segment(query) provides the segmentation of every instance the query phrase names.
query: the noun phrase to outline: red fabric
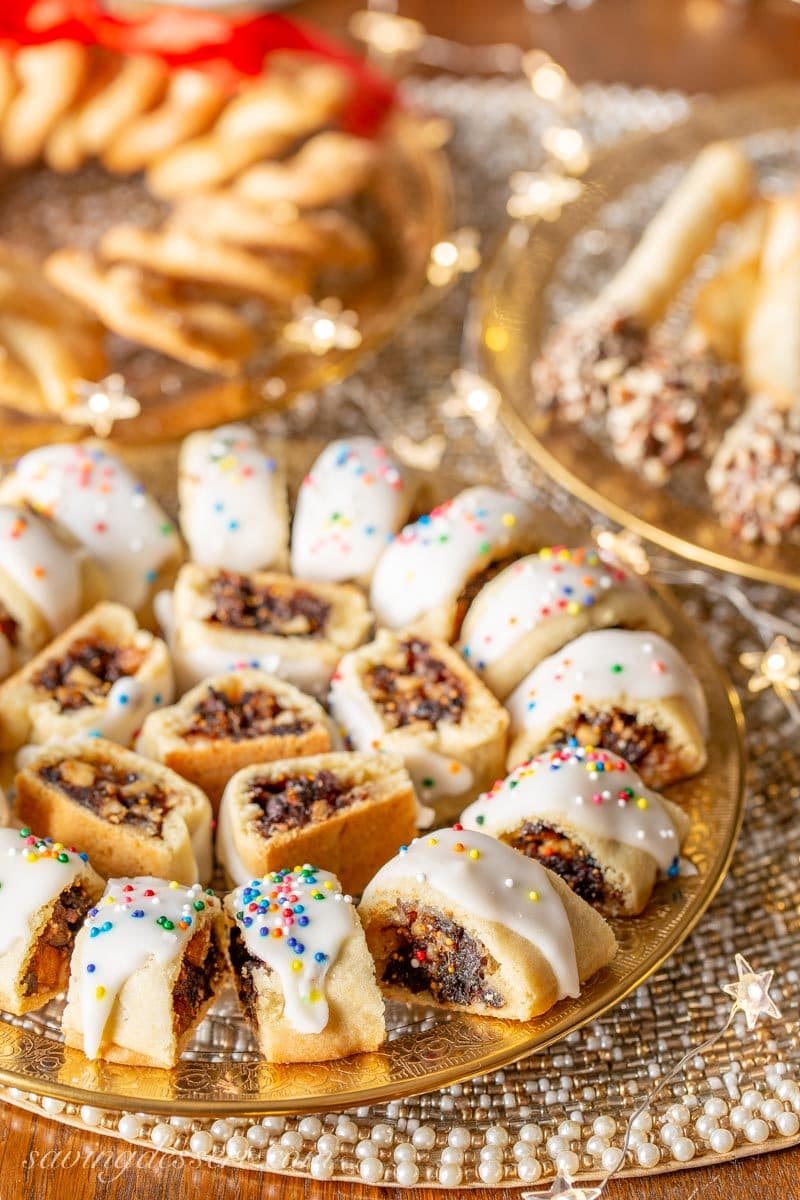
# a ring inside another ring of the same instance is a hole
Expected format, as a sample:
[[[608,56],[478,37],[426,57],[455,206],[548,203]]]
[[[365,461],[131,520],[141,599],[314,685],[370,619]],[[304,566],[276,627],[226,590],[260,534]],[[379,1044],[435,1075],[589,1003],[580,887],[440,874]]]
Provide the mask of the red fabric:
[[[104,11],[99,0],[0,0],[0,42],[15,47],[40,44],[56,40],[71,40],[86,45],[97,45],[125,54],[154,54],[172,66],[192,65],[213,71],[231,79],[260,74],[269,55],[286,50],[305,54],[336,63],[349,73],[353,81],[352,96],[342,116],[342,126],[352,133],[372,135],[396,100],[395,87],[339,42],[302,23],[272,14],[237,19],[209,12],[159,8],[134,19],[122,20]]]

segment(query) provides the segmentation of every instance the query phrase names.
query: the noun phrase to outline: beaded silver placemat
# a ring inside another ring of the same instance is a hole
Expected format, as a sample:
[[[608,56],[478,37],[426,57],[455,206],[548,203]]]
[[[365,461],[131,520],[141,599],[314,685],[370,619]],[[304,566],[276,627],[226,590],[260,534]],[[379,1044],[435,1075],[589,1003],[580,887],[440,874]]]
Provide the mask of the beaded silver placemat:
[[[309,1177],[405,1186],[424,1184],[449,1188],[533,1184],[542,1189],[556,1173],[592,1175],[617,1164],[629,1115],[679,1059],[725,1023],[731,1004],[720,988],[734,978],[734,953],[743,952],[758,970],[775,970],[772,995],[784,1016],[749,1033],[738,1017],[721,1042],[691,1065],[635,1123],[622,1172],[653,1173],[786,1146],[800,1139],[800,881],[800,748],[797,728],[774,692],[750,696],[739,653],[761,648],[773,632],[800,631],[800,599],[770,588],[724,578],[660,554],[652,560],[656,573],[676,588],[745,696],[750,760],[746,824],[730,875],[706,918],[669,964],[614,1011],[561,1043],[506,1070],[415,1099],[319,1117],[208,1120],[111,1113],[9,1090],[11,1102],[128,1141],[133,1166],[143,1146],[256,1169]],[[458,364],[469,284],[464,280],[433,303],[355,376],[319,397],[301,397],[290,414],[267,422],[272,433],[334,435],[369,426],[382,438],[416,444],[421,459],[446,438],[446,456],[465,480],[506,478],[509,484],[590,527],[593,519],[574,500],[551,487],[496,427],[478,430],[470,418],[445,416],[450,373]],[[456,224],[478,227],[487,248],[503,226],[510,173],[538,166],[540,133],[553,116],[523,81],[433,79],[408,85],[411,100],[450,119],[454,132],[450,146],[455,178]],[[580,130],[595,145],[642,127],[659,129],[686,114],[688,101],[679,95],[591,85],[584,89]],[[109,1142],[110,1167],[126,1149]]]

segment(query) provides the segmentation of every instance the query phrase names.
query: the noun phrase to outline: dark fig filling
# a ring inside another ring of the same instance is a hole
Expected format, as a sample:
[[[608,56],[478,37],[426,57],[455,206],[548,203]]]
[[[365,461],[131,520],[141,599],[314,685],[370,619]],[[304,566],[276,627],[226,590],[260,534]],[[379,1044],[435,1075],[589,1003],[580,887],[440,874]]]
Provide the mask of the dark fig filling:
[[[209,622],[232,628],[286,636],[319,637],[323,635],[330,615],[331,605],[306,589],[287,583],[258,584],[246,575],[228,571],[219,571],[211,581],[209,587],[213,608],[211,614],[206,618]]]
[[[250,953],[237,926],[233,926],[230,931],[229,956],[234,972],[238,996],[246,1017],[251,1021],[255,1019],[257,1004],[257,989],[254,978],[254,972],[259,968],[270,971],[265,964]]]
[[[646,767],[650,772],[657,771],[661,774],[677,771],[679,763],[669,747],[667,733],[651,724],[639,724],[633,714],[614,708],[610,710],[587,713],[581,713],[555,733],[553,740],[555,745],[563,745],[571,738],[576,738],[581,745],[590,745],[616,753],[632,766]]]
[[[48,922],[38,939],[22,980],[22,991],[26,997],[43,993],[60,992],[66,988],[69,976],[69,963],[75,938],[85,916],[92,904],[91,898],[80,884],[75,884],[60,895],[55,904]]]
[[[230,694],[212,687],[192,711],[191,722],[182,734],[188,740],[199,738],[247,740],[269,735],[278,736],[300,736],[309,730],[311,724],[298,716],[296,712],[282,708],[278,699],[267,691],[245,690],[238,694]]]
[[[145,657],[146,651],[134,646],[121,647],[99,638],[86,638],[77,639],[62,657],[49,660],[33,678],[33,685],[51,694],[62,712],[79,709],[106,695],[119,679],[136,675]]]
[[[121,769],[108,762],[67,759],[55,764],[47,764],[38,769],[40,776],[49,783],[57,787],[72,799],[111,824],[135,826],[147,836],[159,836],[166,811],[172,806],[173,798],[161,785],[134,772]]]
[[[386,727],[390,729],[416,724],[423,724],[434,729],[441,722],[461,723],[466,703],[464,685],[450,669],[433,655],[429,643],[417,638],[409,638],[399,644],[398,651],[389,661],[374,665],[364,676],[364,684],[372,700],[382,713]]]
[[[602,869],[596,859],[567,836],[542,822],[526,822],[514,833],[502,839],[516,850],[537,861],[560,876],[578,896],[593,906],[607,908],[614,907],[619,898],[607,886]]]
[[[225,970],[225,962],[223,952],[219,946],[212,926],[208,925],[197,930],[187,945],[173,992],[173,1006],[176,1036],[180,1037],[196,1020],[203,1007],[213,995],[217,985]]]
[[[0,606],[0,635],[5,638],[10,645],[14,647],[18,646],[18,638],[19,630],[18,623],[15,619],[1,603]]]
[[[486,971],[494,965],[485,947],[462,927],[439,912],[398,901],[391,925],[381,932],[394,944],[384,966],[382,979],[387,984],[401,987],[414,994],[429,992],[438,1003],[467,1006],[479,1004],[498,1009],[503,1007],[506,999],[486,983]]]
[[[488,564],[481,570],[473,575],[467,580],[456,601],[456,612],[452,640],[456,640],[460,634],[464,620],[469,609],[481,589],[503,570],[517,560],[518,554],[510,554],[496,559]]]
[[[248,799],[261,808],[262,814],[257,820],[257,827],[265,836],[318,823],[366,798],[364,788],[350,786],[329,770],[323,770],[313,775],[304,775],[280,780],[255,779],[249,788]]]

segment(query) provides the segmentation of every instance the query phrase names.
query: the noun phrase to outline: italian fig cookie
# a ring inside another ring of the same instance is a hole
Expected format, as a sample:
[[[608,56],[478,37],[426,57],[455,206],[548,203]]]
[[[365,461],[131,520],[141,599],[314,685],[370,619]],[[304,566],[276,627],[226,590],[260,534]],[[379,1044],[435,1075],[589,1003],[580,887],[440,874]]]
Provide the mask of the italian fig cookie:
[[[292,534],[291,565],[294,576],[311,580],[334,582],[369,579],[382,552],[408,516],[413,496],[409,480],[381,443],[370,437],[363,436],[331,442],[322,452],[302,482],[297,499]]]
[[[182,556],[180,540],[171,521],[133,473],[114,455],[89,443],[44,446],[23,456],[0,486],[1,502],[28,506],[66,532],[104,568],[108,579],[108,596],[133,608],[145,620],[149,620],[152,597],[158,589],[170,585]]]
[[[587,630],[608,627],[655,630],[667,634],[669,622],[644,582],[612,559],[589,547],[549,546],[516,561],[495,576],[479,591],[464,620],[459,645],[463,657],[501,700],[542,660]]]
[[[707,707],[702,687],[680,652],[661,636],[650,632],[603,630],[585,634],[536,666],[508,698],[507,707],[511,717],[511,747],[507,765],[512,768],[549,745],[576,742],[614,751],[634,767],[648,786],[660,787],[700,771],[706,763]]]
[[[242,885],[224,899],[230,926],[230,954],[242,1007],[255,1032],[261,1053],[267,1062],[318,1062],[378,1049],[385,1039],[383,1002],[375,980],[375,969],[350,895],[344,895],[335,874],[307,865],[289,870],[276,871]]]
[[[382,867],[365,889],[359,910],[380,987],[390,999],[421,1002],[481,1015],[524,1021],[543,1014],[561,999],[579,996],[582,983],[611,961],[617,951],[614,935],[602,917],[569,889],[560,877],[487,835],[455,827],[420,836]]]
[[[18,829],[0,829],[0,1006],[4,1011],[20,1015],[39,1008],[65,989],[68,981],[70,956],[76,935],[87,913],[103,891],[103,881],[90,866],[86,855],[60,843],[33,835],[28,828]]]
[[[86,1057],[137,1066],[172,1067],[217,994],[226,976],[226,935],[220,900],[197,885],[187,887],[153,876],[111,878],[102,897],[91,911],[74,948],[69,991],[62,1024],[66,1045],[82,1050]]]
[[[607,915],[632,916],[641,912],[648,902],[658,877],[675,876],[681,871],[680,849],[689,829],[689,818],[676,805],[645,787],[638,775],[617,754],[576,745],[545,752],[522,764],[464,811],[460,820],[466,828],[478,830],[500,840],[559,875],[578,896]]]
[[[180,506],[180,524],[193,561],[204,567],[246,571],[269,567],[284,567],[287,559],[288,517],[285,475],[276,460],[264,452],[254,431],[245,425],[234,424],[192,434],[184,440],[180,453],[178,483]]]
[[[454,816],[468,799],[487,789],[502,774],[507,742],[508,715],[453,648],[441,642],[381,629],[373,642],[343,656],[333,676],[329,700],[330,712],[354,748],[363,752],[383,751],[401,756],[422,804],[431,807],[440,820]]]
[[[381,555],[372,578],[371,605],[379,625],[449,641],[458,636],[462,620],[478,588],[499,565],[532,548],[531,512],[522,500],[489,487],[477,486],[468,488],[403,529]]]

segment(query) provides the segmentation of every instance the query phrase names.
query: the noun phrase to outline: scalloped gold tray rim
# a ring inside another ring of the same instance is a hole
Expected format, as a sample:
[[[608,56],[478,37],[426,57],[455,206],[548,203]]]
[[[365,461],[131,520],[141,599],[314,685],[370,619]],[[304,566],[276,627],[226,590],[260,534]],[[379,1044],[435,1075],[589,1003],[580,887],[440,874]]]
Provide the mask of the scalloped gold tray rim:
[[[660,169],[671,162],[692,157],[706,142],[719,138],[734,138],[796,125],[800,128],[800,84],[785,83],[734,92],[719,98],[698,100],[686,118],[663,132],[632,133],[597,155],[584,180],[587,187],[582,197],[566,209],[558,221],[530,229],[523,249],[520,225],[510,227],[476,284],[475,295],[480,311],[482,366],[501,395],[500,418],[514,438],[556,483],[621,526],[690,561],[763,582],[800,590],[800,545],[788,542],[779,547],[747,544],[722,528],[712,513],[686,503],[619,464],[577,426],[565,424],[530,409],[531,386],[526,370],[510,359],[524,348],[532,361],[542,330],[541,304],[522,314],[508,298],[516,280],[524,270],[533,276],[528,288],[541,294],[552,279],[567,245],[580,229],[594,221],[601,207],[646,178],[646,168]],[[494,351],[485,339],[488,325],[507,334],[507,344]]]
[[[554,1021],[520,1024],[456,1015],[452,1024],[438,1024],[437,1033],[450,1029],[457,1044],[460,1029],[467,1041],[476,1034],[487,1039],[457,1060],[432,1067],[429,1071],[386,1076],[387,1067],[403,1068],[405,1036],[389,1044],[377,1055],[363,1055],[333,1064],[336,1076],[328,1086],[302,1089],[332,1065],[277,1068],[287,1082],[298,1081],[291,1095],[267,1091],[238,1096],[210,1093],[203,1097],[177,1095],[169,1090],[172,1072],[87,1063],[81,1054],[42,1034],[0,1020],[0,1084],[78,1104],[94,1105],[110,1109],[193,1116],[259,1115],[316,1112],[384,1102],[441,1088],[502,1068],[531,1053],[543,1049],[605,1013],[631,993],[657,970],[692,932],[714,898],[729,869],[744,815],[744,720],[738,696],[704,640],[665,587],[655,586],[671,619],[676,643],[691,654],[705,685],[711,713],[710,763],[717,763],[716,775],[708,768],[700,778],[711,784],[714,826],[721,836],[695,894],[684,894],[682,918],[666,939],[640,951],[642,960],[626,975],[614,979],[612,966],[590,983],[587,992]],[[96,1087],[72,1084],[35,1068],[38,1055],[96,1075]],[[203,1060],[183,1064],[198,1075],[212,1073],[214,1064]],[[356,1082],[363,1065],[376,1065],[374,1081]],[[141,1086],[148,1080],[165,1083],[161,1095]],[[257,1073],[264,1065],[246,1062],[241,1069]],[[7,1066],[8,1058],[21,1058],[22,1066]],[[114,1080],[126,1083],[124,1090],[115,1089]],[[677,786],[691,790],[692,781]],[[425,1039],[424,1030],[415,1037]]]

